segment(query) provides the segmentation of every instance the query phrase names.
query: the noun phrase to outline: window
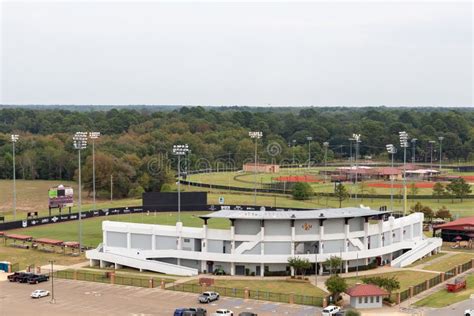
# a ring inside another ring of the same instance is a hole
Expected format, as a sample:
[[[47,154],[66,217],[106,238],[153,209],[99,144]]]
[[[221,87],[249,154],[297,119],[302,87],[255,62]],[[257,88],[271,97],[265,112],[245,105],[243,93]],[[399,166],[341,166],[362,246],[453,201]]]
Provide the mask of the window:
[[[374,303],[374,298],[372,295],[370,298],[370,303]]]
[[[190,241],[190,239],[188,238],[184,238],[184,242],[187,243],[191,242]]]
[[[364,299],[364,303],[366,303],[367,305],[368,301],[368,297],[365,297]]]
[[[359,304],[363,303],[362,302],[362,297],[359,297],[358,300]]]
[[[377,296],[376,298],[376,302],[379,303],[380,301],[380,296]]]

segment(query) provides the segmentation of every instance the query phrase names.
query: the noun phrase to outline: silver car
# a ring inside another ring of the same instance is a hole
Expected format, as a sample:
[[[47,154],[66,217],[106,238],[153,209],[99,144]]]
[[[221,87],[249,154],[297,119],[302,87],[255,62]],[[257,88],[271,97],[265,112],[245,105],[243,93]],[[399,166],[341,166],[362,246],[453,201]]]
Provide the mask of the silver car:
[[[209,303],[213,301],[215,301],[219,299],[219,293],[215,292],[211,292],[209,291],[201,294],[198,298],[199,302],[202,303]]]

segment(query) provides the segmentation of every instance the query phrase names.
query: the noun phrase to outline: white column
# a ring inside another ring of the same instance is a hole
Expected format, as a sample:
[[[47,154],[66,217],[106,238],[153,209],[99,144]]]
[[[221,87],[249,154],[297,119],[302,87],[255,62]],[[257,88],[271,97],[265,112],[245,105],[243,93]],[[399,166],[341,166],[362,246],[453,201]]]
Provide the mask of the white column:
[[[207,252],[208,242],[207,237],[208,233],[207,220],[205,220],[203,226],[203,237],[201,241],[201,251],[202,253],[206,253]],[[205,260],[201,260],[201,272],[203,272],[205,270],[207,270],[207,260],[203,259]],[[203,258],[206,258],[205,254],[204,256],[203,254]],[[211,271],[207,271],[208,273]]]
[[[264,226],[264,222],[262,219],[261,228],[261,253],[262,259],[264,256],[264,252],[265,254],[264,247],[264,234],[265,230]],[[264,275],[264,263],[261,263],[260,276],[263,277]]]
[[[151,236],[152,240],[152,244],[151,248],[152,250],[156,250],[156,237],[154,233],[152,233]]]
[[[235,275],[235,263],[233,262],[231,262],[230,271],[230,275],[233,276]]]
[[[323,254],[324,252],[324,224],[323,226],[324,220],[320,220],[320,235],[319,250],[319,254]]]
[[[349,273],[348,272],[349,265],[347,259],[345,262],[344,260],[345,272],[345,273]]]
[[[295,252],[295,233],[294,220],[292,220],[291,231],[291,256],[294,256]]]
[[[176,225],[177,246],[177,250],[182,250],[182,229],[183,225],[182,222],[177,222]],[[181,265],[181,258],[178,257],[177,260],[177,265]]]
[[[368,236],[369,224],[368,219],[364,218],[364,247],[367,251],[368,247]]]
[[[127,232],[127,249],[131,249],[131,233],[129,232]]]
[[[379,220],[378,225],[378,235],[379,247],[383,247],[384,243],[385,245],[383,238],[383,220]]]
[[[344,245],[344,252],[348,252],[349,251],[348,247],[349,239],[350,225],[349,227],[348,219],[346,220],[345,218],[346,222],[346,223],[344,227],[345,236]]]
[[[103,252],[107,252],[107,231],[105,230],[103,230],[103,244],[102,242],[103,248]]]

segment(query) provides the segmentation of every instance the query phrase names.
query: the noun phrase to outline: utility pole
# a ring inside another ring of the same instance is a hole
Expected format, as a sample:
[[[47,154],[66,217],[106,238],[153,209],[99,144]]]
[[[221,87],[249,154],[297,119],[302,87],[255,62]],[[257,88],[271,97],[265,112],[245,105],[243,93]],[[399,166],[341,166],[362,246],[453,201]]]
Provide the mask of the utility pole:
[[[416,144],[417,138],[413,138],[411,139],[412,147],[412,163],[415,164],[416,160],[415,154],[416,148]]]
[[[16,195],[16,173],[15,154],[16,150],[15,149],[15,145],[19,138],[19,135],[15,134],[12,134],[11,136],[13,155],[13,202],[13,212],[14,220],[16,220],[17,210],[16,204],[17,200]]]
[[[353,134],[353,138],[355,141],[356,150],[355,159],[355,183],[357,187],[358,184],[358,158],[359,150],[360,136],[362,135],[358,134]],[[355,199],[357,200],[357,189],[356,187],[355,195]]]
[[[49,260],[49,261],[51,265],[50,278],[51,276],[51,298],[50,303],[54,304],[55,303],[54,290],[54,268],[53,263],[54,265],[54,260]]]
[[[441,174],[442,166],[442,142],[444,138],[445,137],[441,136],[439,138],[438,136],[439,142],[440,151],[439,166],[439,171]]]
[[[89,132],[89,138],[93,139],[92,140],[92,152],[93,172],[93,208],[95,211],[96,207],[96,190],[95,171],[95,140],[99,138],[100,136],[100,132]]]
[[[406,153],[408,145],[408,133],[404,131],[401,132],[399,132],[400,144],[401,146],[404,150],[404,155],[403,176],[404,197],[403,214],[406,215],[407,209],[407,197],[406,176]]]
[[[324,168],[325,166],[324,175],[324,179],[326,180],[324,180],[326,183],[327,179],[327,154],[328,150],[329,142],[324,142],[323,145],[325,149]]]
[[[433,144],[436,142],[432,140],[429,141],[430,147],[430,169],[433,170]]]
[[[78,196],[79,196],[78,200],[79,212],[79,252],[83,251],[82,250],[82,197],[81,162],[81,151],[87,147],[87,132],[76,132],[73,138],[74,144],[75,149],[78,150],[78,168],[79,192]]]
[[[307,137],[308,143],[308,169],[310,168],[311,162],[311,142],[313,138],[310,136]]]
[[[387,144],[386,147],[389,154],[391,154],[391,165],[393,171],[394,165],[394,156],[397,151],[396,147],[392,144]],[[393,190],[394,182],[393,184],[394,178],[393,180],[394,176],[390,174],[391,188],[391,197],[390,202],[391,210],[393,213]]]
[[[181,222],[181,215],[180,217],[181,209],[181,205],[180,192],[181,194],[180,187],[181,174],[180,163],[180,158],[181,156],[185,156],[189,150],[189,148],[187,144],[183,144],[185,145],[173,145],[173,155],[179,156],[178,157],[178,164],[177,169],[178,175],[178,222]]]
[[[113,174],[111,174],[110,177],[110,201],[113,201]]]
[[[255,139],[255,148],[254,167],[254,206],[258,205],[257,204],[256,200],[257,192],[257,157],[258,143],[258,139],[262,138],[263,134],[263,132],[259,131],[250,131],[249,134],[250,138]]]

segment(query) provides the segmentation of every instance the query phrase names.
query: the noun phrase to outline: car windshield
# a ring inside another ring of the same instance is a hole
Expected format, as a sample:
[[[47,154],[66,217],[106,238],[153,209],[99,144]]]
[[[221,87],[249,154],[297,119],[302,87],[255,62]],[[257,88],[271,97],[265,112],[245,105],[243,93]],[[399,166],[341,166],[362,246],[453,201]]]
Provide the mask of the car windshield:
[[[204,293],[201,295],[205,296],[209,296],[211,294],[207,293]]]

